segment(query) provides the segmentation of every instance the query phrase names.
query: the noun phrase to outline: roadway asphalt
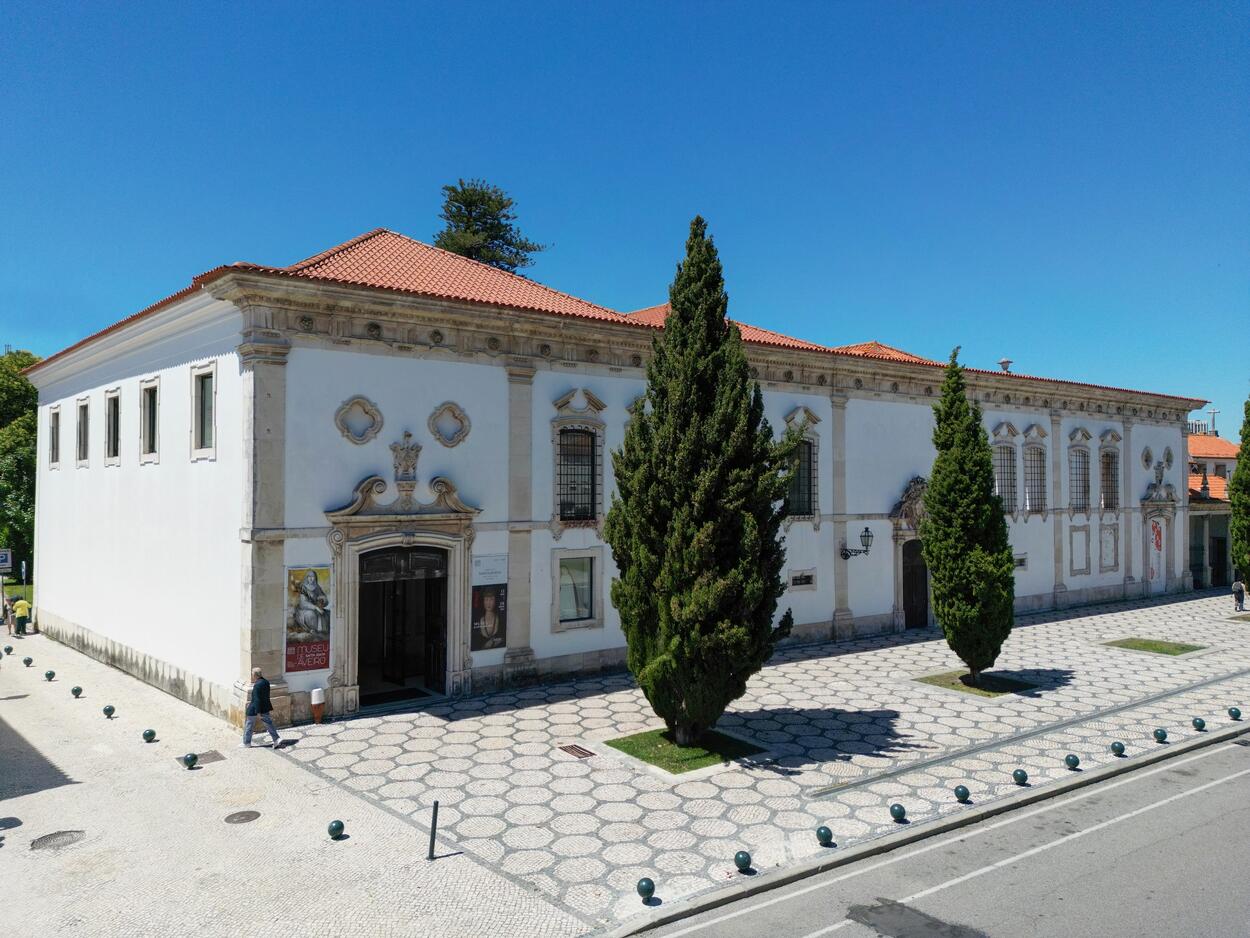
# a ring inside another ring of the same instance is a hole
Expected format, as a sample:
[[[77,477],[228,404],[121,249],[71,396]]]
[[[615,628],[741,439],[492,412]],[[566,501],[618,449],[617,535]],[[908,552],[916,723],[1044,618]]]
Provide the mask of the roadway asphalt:
[[[845,938],[1130,938],[1149,935],[1183,938],[1246,938],[1250,930],[1250,748],[1224,742],[1066,795],[736,902],[646,933],[667,938],[812,938],[829,935]]]

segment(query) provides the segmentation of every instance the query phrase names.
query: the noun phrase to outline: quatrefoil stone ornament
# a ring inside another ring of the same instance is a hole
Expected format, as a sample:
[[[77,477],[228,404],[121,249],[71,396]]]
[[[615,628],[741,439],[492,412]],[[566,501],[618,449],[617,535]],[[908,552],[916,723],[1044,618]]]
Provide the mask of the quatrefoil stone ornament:
[[[344,438],[357,445],[363,445],[377,436],[383,425],[383,417],[378,407],[366,397],[357,395],[344,402],[335,414],[335,424]]]
[[[469,419],[465,413],[456,403],[449,401],[443,403],[431,413],[427,425],[434,438],[445,447],[455,447],[468,436],[471,426]]]

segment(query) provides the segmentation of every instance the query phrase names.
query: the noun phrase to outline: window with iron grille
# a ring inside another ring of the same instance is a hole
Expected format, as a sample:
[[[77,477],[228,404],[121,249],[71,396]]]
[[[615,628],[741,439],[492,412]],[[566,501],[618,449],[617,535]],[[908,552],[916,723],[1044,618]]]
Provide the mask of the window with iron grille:
[[[560,521],[592,521],[596,519],[597,495],[596,490],[596,434],[592,431],[576,429],[562,429],[559,433],[558,495]]]
[[[49,417],[49,462],[50,466],[56,466],[60,460],[60,414],[59,410],[51,410]]]
[[[1119,479],[1119,456],[1118,452],[1108,450],[1100,453],[1100,506],[1102,510],[1107,511],[1117,510],[1119,503],[1118,495]]]
[[[1045,450],[1040,447],[1032,446],[1025,448],[1024,454],[1026,511],[1030,513],[1042,513],[1046,511],[1046,483]]]
[[[1001,498],[1004,511],[1008,513],[1015,512],[1017,505],[1017,480],[1015,447],[1000,445],[993,448],[995,493]]]
[[[793,516],[810,516],[814,514],[814,462],[813,458],[814,448],[811,441],[800,440],[797,451],[795,472],[791,478],[786,504],[787,514]]]
[[[1073,511],[1088,512],[1090,501],[1090,455],[1088,450],[1083,448],[1074,448],[1069,451],[1069,474],[1070,506]]]

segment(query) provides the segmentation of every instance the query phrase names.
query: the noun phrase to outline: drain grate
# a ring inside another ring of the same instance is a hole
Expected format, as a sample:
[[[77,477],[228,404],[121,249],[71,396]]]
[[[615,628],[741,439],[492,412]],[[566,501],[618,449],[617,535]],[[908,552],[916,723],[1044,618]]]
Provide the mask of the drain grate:
[[[32,841],[29,847],[33,850],[51,850],[60,849],[81,841],[85,836],[85,831],[79,830],[64,830],[41,836]]]
[[[594,756],[593,752],[579,745],[573,744],[557,747],[561,750],[580,759],[588,758]]]
[[[1245,747],[1250,747],[1250,739],[1243,737],[1232,741],[1234,745]]]
[[[232,813],[223,818],[226,824],[241,824],[248,823],[257,819],[260,817],[260,812],[253,810],[245,810]]]

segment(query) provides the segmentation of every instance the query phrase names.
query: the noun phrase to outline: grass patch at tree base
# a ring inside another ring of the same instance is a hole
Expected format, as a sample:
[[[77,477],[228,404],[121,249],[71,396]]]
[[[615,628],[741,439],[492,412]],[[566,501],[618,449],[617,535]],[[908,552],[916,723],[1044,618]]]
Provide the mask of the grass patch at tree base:
[[[1135,638],[1126,638],[1103,643],[1107,646],[1152,653],[1170,655],[1180,655],[1204,649],[1206,646],[1151,639]]]
[[[628,755],[675,774],[679,774],[718,764],[726,764],[732,760],[765,752],[762,748],[715,731],[707,731],[695,746],[680,747],[676,744],[670,731],[664,728],[606,741],[607,745]]]
[[[980,676],[979,684],[973,685],[967,670],[955,670],[935,675],[926,676],[914,679],[919,682],[985,697],[995,697],[1007,694],[1023,692],[1036,689],[1037,685],[1021,680],[984,672]]]

